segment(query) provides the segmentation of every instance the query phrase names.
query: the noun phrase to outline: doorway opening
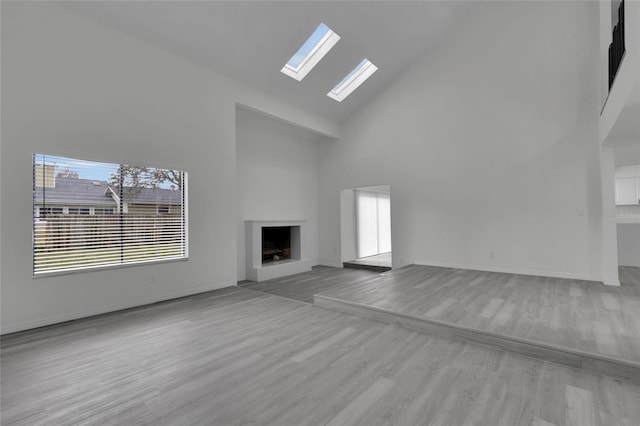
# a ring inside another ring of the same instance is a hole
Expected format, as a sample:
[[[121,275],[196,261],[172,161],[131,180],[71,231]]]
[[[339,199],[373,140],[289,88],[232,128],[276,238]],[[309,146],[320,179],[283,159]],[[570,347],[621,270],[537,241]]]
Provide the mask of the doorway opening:
[[[390,185],[377,186],[358,188],[342,191],[341,198],[342,259],[344,267],[373,270],[382,272],[390,270],[392,266],[391,209]]]
[[[618,263],[619,267],[629,267],[640,268],[640,164],[631,164],[615,167],[615,208]]]

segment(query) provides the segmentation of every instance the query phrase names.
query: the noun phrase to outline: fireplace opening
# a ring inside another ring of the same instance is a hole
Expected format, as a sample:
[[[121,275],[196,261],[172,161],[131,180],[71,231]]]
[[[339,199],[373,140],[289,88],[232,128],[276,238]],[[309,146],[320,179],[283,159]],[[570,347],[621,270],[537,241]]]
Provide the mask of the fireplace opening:
[[[277,227],[262,227],[262,265],[273,262],[277,262],[293,258],[292,257],[291,250],[291,227],[287,226],[281,226]]]

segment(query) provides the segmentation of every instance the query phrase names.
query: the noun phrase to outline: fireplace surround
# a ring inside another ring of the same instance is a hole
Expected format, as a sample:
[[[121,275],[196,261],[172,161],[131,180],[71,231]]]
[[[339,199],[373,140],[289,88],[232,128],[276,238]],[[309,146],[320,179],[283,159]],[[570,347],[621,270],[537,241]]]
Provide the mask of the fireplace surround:
[[[262,281],[303,272],[311,271],[311,262],[306,255],[306,221],[301,220],[285,221],[264,220],[260,221],[251,220],[245,222],[246,279],[254,281]]]

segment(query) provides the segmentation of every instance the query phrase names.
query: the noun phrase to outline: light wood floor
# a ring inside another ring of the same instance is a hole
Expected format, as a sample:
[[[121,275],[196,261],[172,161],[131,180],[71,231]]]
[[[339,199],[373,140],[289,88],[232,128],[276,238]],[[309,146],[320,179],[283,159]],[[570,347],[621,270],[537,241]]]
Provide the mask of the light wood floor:
[[[301,301],[308,303],[313,303],[315,294],[321,293],[331,290],[336,290],[343,289],[350,285],[365,284],[380,274],[377,272],[363,270],[346,268],[342,269],[324,266],[313,266],[311,273],[302,273],[261,282],[243,281],[238,283],[239,286]]]
[[[407,267],[387,272],[368,281],[329,290],[321,293],[330,297],[396,311],[406,314],[567,348],[633,362],[640,363],[640,268],[620,267],[621,287],[608,287],[594,282],[465,270],[425,266],[412,265]]]
[[[233,288],[3,337],[1,355],[1,415],[3,425],[424,425],[581,425],[640,425],[640,387],[606,377],[591,375],[572,369],[327,310],[304,303],[242,288]]]

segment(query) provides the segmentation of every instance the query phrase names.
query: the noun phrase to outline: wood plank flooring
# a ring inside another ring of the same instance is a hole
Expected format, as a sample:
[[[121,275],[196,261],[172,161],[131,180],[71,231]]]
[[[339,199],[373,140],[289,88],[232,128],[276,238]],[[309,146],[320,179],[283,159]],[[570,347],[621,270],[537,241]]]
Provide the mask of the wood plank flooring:
[[[594,282],[475,271],[425,266],[412,265],[355,283],[349,283],[340,288],[336,286],[319,294],[338,300],[346,301],[431,320],[571,349],[640,364],[640,268],[620,267],[621,287],[607,287]]]
[[[302,273],[261,282],[243,281],[238,283],[239,286],[254,290],[259,291],[309,303],[313,303],[313,295],[334,289],[343,289],[347,286],[365,283],[379,275],[379,273],[367,270],[345,269],[341,269],[323,266],[313,266],[311,273]]]
[[[2,425],[464,425],[640,425],[640,387],[606,377],[592,375],[564,367],[323,309],[312,305],[242,288],[232,288],[2,337],[0,354],[1,396]]]

